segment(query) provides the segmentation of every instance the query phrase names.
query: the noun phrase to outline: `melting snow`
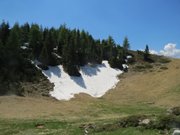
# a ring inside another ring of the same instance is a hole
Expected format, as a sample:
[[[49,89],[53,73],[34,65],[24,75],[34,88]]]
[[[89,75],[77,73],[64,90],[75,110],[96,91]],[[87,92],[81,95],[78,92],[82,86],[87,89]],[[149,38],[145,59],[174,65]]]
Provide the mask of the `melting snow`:
[[[50,82],[54,83],[54,90],[50,92],[50,95],[54,97],[59,100],[68,100],[74,97],[74,94],[85,93],[90,95],[94,97],[100,97],[104,95],[108,90],[114,87],[119,80],[118,81],[117,75],[121,74],[123,72],[120,70],[111,68],[108,63],[107,61],[103,61],[102,64],[97,65],[93,66],[87,65],[80,68],[80,70],[81,76],[79,77],[70,76],[65,72],[64,71],[62,66],[61,65],[52,67],[50,65],[48,70],[44,70],[42,71],[45,76],[50,80]]]

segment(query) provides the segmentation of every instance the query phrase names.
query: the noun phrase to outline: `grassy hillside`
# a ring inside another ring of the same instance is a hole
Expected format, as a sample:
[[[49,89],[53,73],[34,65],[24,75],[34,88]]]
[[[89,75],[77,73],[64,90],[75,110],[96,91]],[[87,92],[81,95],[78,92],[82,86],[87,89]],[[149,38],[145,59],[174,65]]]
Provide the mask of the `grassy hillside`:
[[[116,88],[109,91],[102,97],[97,99],[91,97],[85,94],[76,95],[76,98],[72,99],[69,101],[58,101],[54,99],[45,97],[36,98],[34,97],[26,97],[8,96],[0,97],[0,135],[13,134],[19,135],[24,134],[49,134],[47,135],[62,134],[66,135],[73,134],[84,134],[84,126],[91,124],[101,129],[96,131],[92,129],[88,132],[91,134],[107,134],[122,135],[126,134],[133,135],[149,135],[160,134],[161,130],[157,129],[149,129],[129,127],[127,128],[114,128],[106,130],[103,125],[108,125],[116,122],[125,117],[133,115],[146,115],[154,118],[166,115],[168,108],[175,106],[180,106],[180,101],[178,97],[180,92],[180,60],[176,59],[173,59],[168,63],[160,61],[155,63],[146,63],[146,65],[139,62],[131,65],[128,73],[125,73],[120,76],[120,82],[118,83]],[[142,70],[137,70],[137,67],[142,67]]]
[[[107,99],[107,100],[111,100],[116,103],[118,102],[121,103],[125,103],[129,104],[136,103],[151,103],[155,105],[170,106],[179,106],[180,104],[179,100],[180,84],[180,60],[178,59],[172,59],[170,63],[165,64],[161,63],[149,64],[154,66],[150,67],[150,68],[146,65],[148,69],[137,69],[141,71],[136,71],[137,66],[138,68],[142,66],[136,64],[130,67],[130,72],[127,73],[120,76],[120,81],[117,86],[114,90],[110,91],[103,97]]]

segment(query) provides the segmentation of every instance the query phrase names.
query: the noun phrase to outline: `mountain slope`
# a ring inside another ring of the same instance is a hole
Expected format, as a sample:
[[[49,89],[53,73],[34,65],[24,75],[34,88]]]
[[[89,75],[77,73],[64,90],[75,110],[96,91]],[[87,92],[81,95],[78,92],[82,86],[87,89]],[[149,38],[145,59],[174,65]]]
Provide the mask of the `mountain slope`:
[[[166,64],[161,64],[149,71],[139,72],[134,72],[132,66],[130,70],[130,72],[120,77],[120,81],[115,89],[106,94],[104,97],[105,98],[114,102],[124,103],[128,104],[136,102],[141,102],[150,103],[158,105],[172,106],[176,106],[180,105],[179,95],[180,93],[180,60],[178,59],[172,59],[170,63]]]
[[[83,119],[86,121],[98,119],[112,119],[121,117],[125,114],[148,113],[152,114],[156,114],[162,112],[161,107],[163,110],[172,106],[179,106],[180,104],[179,100],[180,84],[180,60],[176,60],[172,59],[170,63],[155,67],[152,72],[148,71],[150,70],[141,72],[134,71],[131,65],[129,71],[130,72],[123,74],[120,78],[120,82],[118,83],[116,88],[109,91],[101,98],[93,98],[85,94],[79,94],[74,96],[77,98],[74,98],[69,101],[58,101],[50,98],[42,97],[39,98],[31,97],[4,96],[0,97],[0,117],[3,118],[54,118],[69,120],[76,119]],[[159,69],[162,67],[166,67],[169,69]]]

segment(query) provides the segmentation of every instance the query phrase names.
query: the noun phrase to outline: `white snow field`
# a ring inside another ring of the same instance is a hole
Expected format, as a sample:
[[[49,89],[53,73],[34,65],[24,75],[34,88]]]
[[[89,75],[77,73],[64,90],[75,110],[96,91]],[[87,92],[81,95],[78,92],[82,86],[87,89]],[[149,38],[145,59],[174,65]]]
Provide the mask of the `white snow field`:
[[[103,61],[102,64],[95,65],[93,66],[87,65],[80,68],[80,70],[81,76],[79,77],[70,76],[65,72],[64,71],[62,65],[51,67],[50,65],[48,70],[44,70],[42,71],[45,76],[50,80],[50,82],[54,84],[54,90],[50,92],[50,95],[55,98],[59,100],[68,100],[74,97],[74,94],[85,93],[90,95],[94,97],[100,97],[104,95],[107,91],[115,86],[119,80],[118,81],[117,75],[121,74],[123,72],[120,70],[111,68],[108,63],[107,61]]]

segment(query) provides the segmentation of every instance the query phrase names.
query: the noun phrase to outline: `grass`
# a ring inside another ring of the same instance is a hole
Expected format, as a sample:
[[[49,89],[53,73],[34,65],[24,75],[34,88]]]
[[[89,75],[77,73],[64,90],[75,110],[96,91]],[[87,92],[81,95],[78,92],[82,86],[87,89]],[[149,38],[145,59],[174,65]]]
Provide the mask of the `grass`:
[[[158,62],[163,63],[168,63],[172,61],[168,58],[160,58],[158,61]]]
[[[121,128],[117,130],[106,132],[108,131],[102,132],[97,133],[99,132],[96,133],[93,133],[93,135],[160,135],[158,130],[151,130],[139,129],[141,128],[137,129],[139,128],[130,127],[128,128]]]
[[[98,101],[96,105],[92,104],[84,113],[86,114],[81,113],[82,117],[79,117],[79,119],[71,120],[72,119],[66,120],[44,119],[0,119],[0,135],[12,135],[10,134],[17,135],[60,135],[58,134],[65,135],[77,135],[82,134],[84,133],[84,129],[80,128],[81,125],[90,123],[94,123],[98,125],[102,125],[105,123],[111,123],[116,121],[120,118],[126,116],[133,115],[137,114],[158,115],[164,114],[164,109],[162,108],[154,107],[150,105],[141,104],[137,105],[129,105],[117,106],[110,103]],[[133,128],[121,129],[116,129],[111,131],[91,132],[93,135],[114,134],[120,135],[127,134],[135,135],[140,134],[147,135],[156,133],[156,131],[155,130],[151,130],[143,131],[140,129]],[[40,128],[37,128],[37,125],[41,125],[44,127]],[[94,111],[89,111],[92,110]]]
[[[130,105],[119,105],[112,103],[107,103],[99,102],[99,103],[92,105],[91,108],[93,111],[94,113],[96,109],[97,110],[100,111],[97,113],[104,114],[115,114],[124,115],[141,114],[151,114],[149,115],[156,114],[160,114],[164,112],[166,110],[163,108],[157,107],[150,105],[148,105],[143,103],[139,103],[132,105],[134,104]]]
[[[70,122],[54,120],[16,120],[2,120],[1,118],[0,123],[0,135],[79,135],[84,134],[84,128],[80,128],[80,127],[83,123],[81,122],[79,123],[75,121],[74,122]],[[158,133],[158,130],[148,129],[130,127],[126,128],[113,128],[109,130],[102,129],[100,130],[88,130],[89,134],[92,135],[142,135],[149,135],[153,134]],[[94,123],[98,126],[104,125],[104,123],[113,123],[111,122],[115,120],[102,120]],[[43,126],[43,128],[37,128],[36,125],[38,124],[42,124]]]
[[[166,134],[172,132],[173,132],[173,128],[176,128],[177,128],[180,123],[180,118],[179,116],[171,115],[160,115],[156,116],[138,115],[133,115],[122,118],[121,118],[113,122],[100,123],[92,124],[88,127],[89,126],[86,126],[86,130],[91,134],[95,135],[98,134],[102,135],[107,134],[121,134],[119,135],[128,134],[132,135],[141,134],[145,135],[154,134]],[[148,125],[140,124],[139,121],[145,119],[149,119],[150,121],[150,123]],[[175,126],[176,124],[176,127]]]
[[[71,135],[82,134],[83,131],[74,123],[62,121],[52,120],[0,120],[0,135],[36,135]],[[36,125],[38,124],[42,124],[43,126],[43,128],[37,128]]]
[[[172,93],[173,92],[177,94],[180,94],[180,85],[178,85],[172,89]]]
[[[136,71],[140,72],[148,70],[153,68],[153,65],[152,65],[148,63],[143,63],[145,64],[137,65],[135,66],[133,70]]]
[[[177,60],[172,60],[171,64],[163,65],[169,69],[159,72],[132,72],[125,73],[121,79],[120,83],[118,83],[116,88],[107,92],[103,97],[96,99],[86,95],[80,94],[76,98],[69,101],[57,101],[52,99],[44,98],[16,97],[0,97],[0,135],[70,135],[84,135],[84,129],[79,127],[83,125],[93,124],[100,127],[100,129],[104,125],[115,123],[122,118],[134,115],[146,115],[150,117],[157,117],[162,116],[166,114],[166,110],[171,107],[180,105],[179,99],[180,85],[180,71],[175,67],[180,67],[180,62]],[[89,135],[159,135],[160,130],[154,129],[149,129],[137,128],[133,127],[121,128],[112,127],[107,130],[95,130],[91,129],[89,132]],[[156,66],[155,67],[152,63],[149,65],[153,65],[153,69],[148,65],[144,65],[145,71],[153,70]],[[42,125],[42,128],[37,128],[37,125]],[[162,65],[161,63],[158,67],[158,68]]]

